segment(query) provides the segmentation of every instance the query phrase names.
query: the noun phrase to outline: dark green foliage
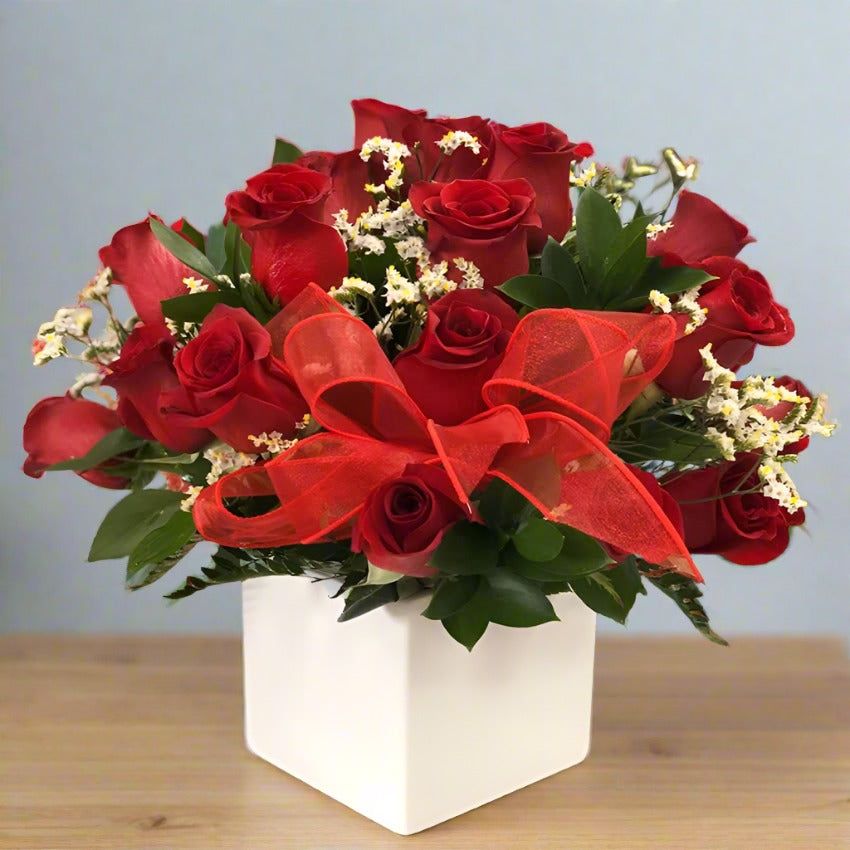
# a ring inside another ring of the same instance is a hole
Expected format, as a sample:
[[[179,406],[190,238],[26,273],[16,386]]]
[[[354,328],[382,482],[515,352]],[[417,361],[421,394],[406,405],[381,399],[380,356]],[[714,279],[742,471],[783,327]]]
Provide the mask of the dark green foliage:
[[[540,274],[528,274],[510,279],[497,288],[517,302],[530,309],[571,307],[577,309],[640,311],[647,306],[649,293],[654,289],[671,296],[711,280],[712,276],[700,270],[682,266],[663,268],[659,259],[647,256],[646,226],[658,216],[638,214],[625,225],[608,199],[593,189],[587,188],[582,191],[576,210],[575,255],[565,246],[550,238],[540,258]]]
[[[356,574],[361,582],[367,575],[367,565],[364,556],[350,552],[348,545],[333,543],[265,549],[238,549],[221,546],[212,557],[212,564],[201,569],[203,577],[189,576],[181,587],[169,594],[165,598],[176,599],[183,598],[213,585],[234,582],[262,576],[281,575],[302,576],[307,573],[317,578],[346,580],[351,574]]]
[[[293,143],[283,138],[277,138],[275,141],[272,164],[283,164],[292,163],[302,155],[302,151]]]
[[[89,553],[88,560],[93,561],[124,557],[130,555],[134,550],[150,532],[166,524],[179,509],[184,495],[168,490],[153,489],[133,492],[126,496],[109,511],[98,529]]]
[[[680,609],[688,618],[697,630],[712,642],[720,645],[727,646],[728,642],[714,631],[710,626],[707,613],[699,600],[702,595],[702,591],[694,581],[673,573],[655,574],[648,565],[643,564],[646,578],[655,586],[675,602]]]

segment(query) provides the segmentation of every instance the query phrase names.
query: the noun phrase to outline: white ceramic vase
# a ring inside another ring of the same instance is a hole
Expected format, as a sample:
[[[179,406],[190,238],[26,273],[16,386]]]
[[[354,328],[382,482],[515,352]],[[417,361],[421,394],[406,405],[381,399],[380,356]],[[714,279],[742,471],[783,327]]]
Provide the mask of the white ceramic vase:
[[[243,583],[246,744],[253,753],[395,833],[411,834],[456,816],[583,761],[589,749],[596,616],[571,593],[550,597],[561,620],[533,628],[517,629],[491,625],[471,653],[451,639],[439,623],[420,616],[428,601],[423,595],[385,606],[346,623],[335,622],[343,602],[327,598],[328,586],[297,577],[265,577]]]

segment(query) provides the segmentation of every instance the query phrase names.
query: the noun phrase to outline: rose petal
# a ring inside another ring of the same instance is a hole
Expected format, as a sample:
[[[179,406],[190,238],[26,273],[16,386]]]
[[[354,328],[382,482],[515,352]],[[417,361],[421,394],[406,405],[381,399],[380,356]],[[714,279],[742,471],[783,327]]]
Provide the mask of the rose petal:
[[[150,229],[149,220],[158,216],[151,216],[143,221],[123,228],[114,235],[110,244],[100,249],[99,256],[103,265],[111,268],[115,282],[125,286],[130,300],[140,319],[148,325],[164,325],[160,301],[188,293],[182,282],[185,277],[194,277],[195,273],[171,254],[159,241]]]
[[[294,214],[279,226],[250,232],[247,236],[252,248],[252,273],[272,298],[278,297],[283,305],[289,301],[311,282],[326,290],[340,282],[348,271],[348,258],[345,245],[337,232],[330,226]]]

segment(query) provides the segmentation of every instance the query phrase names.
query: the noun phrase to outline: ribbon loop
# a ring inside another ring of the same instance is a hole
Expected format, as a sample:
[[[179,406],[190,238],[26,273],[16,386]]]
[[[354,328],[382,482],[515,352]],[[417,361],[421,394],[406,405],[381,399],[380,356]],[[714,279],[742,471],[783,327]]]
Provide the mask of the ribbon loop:
[[[386,442],[427,448],[430,444],[426,419],[404,388],[402,383],[368,326],[362,321],[347,314],[327,313],[312,316],[299,322],[289,333],[284,342],[284,361],[291,372],[315,419],[329,431]]]
[[[512,404],[525,413],[548,411],[572,418],[604,442],[608,439],[613,420],[657,375],[670,359],[675,338],[675,324],[669,317],[638,314],[547,309],[535,311],[524,318],[514,331],[503,361],[483,390],[485,400],[489,405]]]

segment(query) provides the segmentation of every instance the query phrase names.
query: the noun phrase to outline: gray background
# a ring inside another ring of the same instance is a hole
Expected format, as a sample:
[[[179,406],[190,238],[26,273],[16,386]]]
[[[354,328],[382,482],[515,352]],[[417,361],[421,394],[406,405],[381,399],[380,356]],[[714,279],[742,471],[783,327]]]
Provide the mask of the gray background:
[[[284,134],[308,149],[350,147],[349,99],[368,95],[448,114],[479,112],[509,123],[546,119],[596,146],[599,161],[616,161],[629,152],[648,157],[668,143],[704,161],[698,187],[748,223],[759,239],[743,257],[764,272],[798,324],[798,338],[784,349],[762,349],[752,367],[776,374],[788,372],[832,393],[833,413],[850,423],[846,384],[850,300],[847,225],[848,122],[846,105],[848,2],[656,2],[436,2],[136,2],[4,2],[0,3],[0,93],[2,97],[2,500],[0,629],[231,631],[240,628],[237,587],[215,589],[170,607],[161,600],[159,587],[128,595],[119,563],[83,563],[95,526],[116,497],[63,472],[35,482],[21,475],[20,426],[29,407],[43,395],[60,393],[75,370],[60,362],[33,370],[28,348],[36,327],[76,293],[97,267],[97,250],[119,228],[153,210],[170,219],[183,214],[200,226],[220,217],[225,193],[268,164],[275,134]],[[849,632],[847,427],[831,441],[813,445],[795,476],[812,503],[807,527],[780,561],[761,568],[743,568],[705,557],[707,604],[719,632]],[[634,630],[673,632],[690,628],[666,599],[641,599],[629,624]]]

